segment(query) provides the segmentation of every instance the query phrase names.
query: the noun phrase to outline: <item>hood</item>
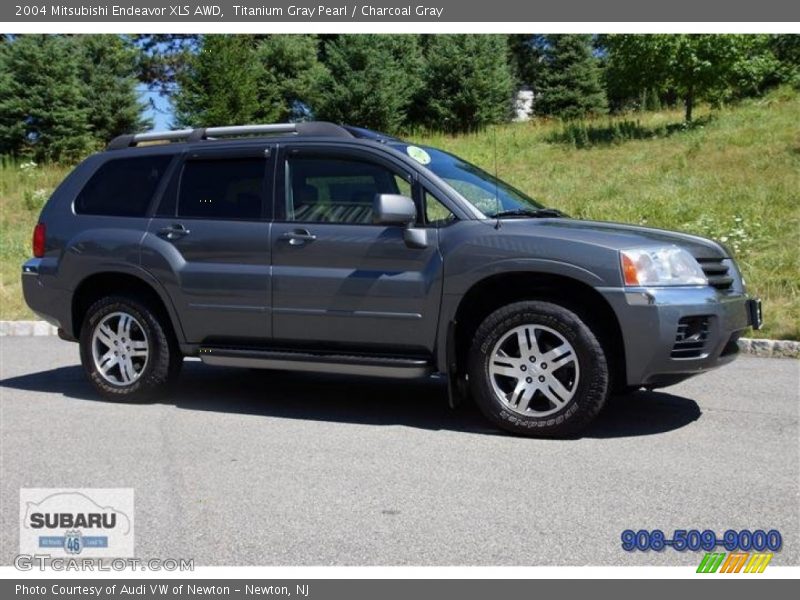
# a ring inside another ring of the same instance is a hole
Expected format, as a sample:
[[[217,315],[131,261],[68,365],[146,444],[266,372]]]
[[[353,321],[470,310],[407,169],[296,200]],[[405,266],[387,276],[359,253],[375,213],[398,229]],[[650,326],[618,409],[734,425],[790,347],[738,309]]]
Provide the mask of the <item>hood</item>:
[[[675,245],[685,249],[698,259],[714,259],[727,258],[731,255],[722,245],[709,239],[689,234],[659,229],[609,222],[556,218],[536,219],[503,219],[503,229],[517,233],[529,233],[547,237],[566,239],[578,239],[583,242],[620,250],[636,247],[662,245]]]

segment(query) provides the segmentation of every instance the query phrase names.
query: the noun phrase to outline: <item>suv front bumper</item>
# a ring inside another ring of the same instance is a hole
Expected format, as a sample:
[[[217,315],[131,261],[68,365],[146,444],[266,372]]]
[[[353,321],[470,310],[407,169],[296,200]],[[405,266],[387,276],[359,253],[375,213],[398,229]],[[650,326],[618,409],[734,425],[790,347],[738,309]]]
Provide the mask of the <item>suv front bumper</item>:
[[[721,292],[711,287],[671,288],[634,288],[605,290],[604,295],[616,313],[624,341],[627,385],[635,386],[663,387],[727,363],[738,355],[737,340],[746,329],[761,327],[761,302],[741,292]]]

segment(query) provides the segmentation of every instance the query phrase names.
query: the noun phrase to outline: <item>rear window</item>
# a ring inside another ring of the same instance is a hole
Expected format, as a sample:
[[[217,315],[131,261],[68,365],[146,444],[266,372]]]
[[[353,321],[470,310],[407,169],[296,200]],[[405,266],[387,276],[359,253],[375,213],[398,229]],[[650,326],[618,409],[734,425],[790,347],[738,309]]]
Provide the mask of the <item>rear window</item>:
[[[265,162],[263,158],[234,158],[236,159],[192,160],[186,162],[181,179],[178,200],[178,216],[212,219],[260,219],[262,211],[262,202],[265,180]]]
[[[82,214],[139,217],[144,216],[151,200],[173,157],[166,155],[159,155],[111,160],[102,165],[89,180],[77,197],[75,203],[75,213]]]

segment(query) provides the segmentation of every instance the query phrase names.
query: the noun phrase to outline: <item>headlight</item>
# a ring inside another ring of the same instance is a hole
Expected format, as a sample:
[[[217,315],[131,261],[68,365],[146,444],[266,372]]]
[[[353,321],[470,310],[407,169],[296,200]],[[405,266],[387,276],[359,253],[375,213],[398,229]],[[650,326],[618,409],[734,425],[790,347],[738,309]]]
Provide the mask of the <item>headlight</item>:
[[[631,249],[620,251],[621,263],[625,284],[631,286],[707,285],[707,279],[701,267],[694,257],[687,251],[675,246],[670,247]]]

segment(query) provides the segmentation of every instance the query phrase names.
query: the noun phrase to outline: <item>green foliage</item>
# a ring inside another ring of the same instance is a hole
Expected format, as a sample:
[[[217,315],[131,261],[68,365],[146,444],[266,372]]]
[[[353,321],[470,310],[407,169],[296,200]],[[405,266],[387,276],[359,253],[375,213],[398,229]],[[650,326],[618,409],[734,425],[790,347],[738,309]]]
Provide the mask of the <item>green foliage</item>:
[[[541,35],[521,34],[508,35],[508,41],[510,62],[513,74],[519,87],[536,90],[540,88],[544,80],[546,68],[544,61],[544,47],[546,43],[545,36]]]
[[[14,37],[0,46],[0,154],[32,157],[36,161],[74,162],[116,135],[144,126],[141,116],[143,108],[137,100],[136,81],[137,55],[129,45],[117,36],[71,36],[38,35]]]
[[[584,121],[572,120],[563,124],[562,129],[553,133],[547,141],[565,143],[578,148],[585,148],[600,144],[619,143],[626,140],[639,139],[646,137],[647,133],[638,121],[625,120],[617,121],[610,121],[607,125],[599,126]]]
[[[200,45],[200,36],[196,34],[137,34],[123,37],[138,51],[138,79],[151,90],[156,90],[163,95],[173,94],[177,88],[177,81],[180,74],[187,69],[194,49]]]
[[[262,69],[259,79],[259,120],[266,122],[283,122],[297,119],[304,116],[304,107],[310,107],[318,104],[328,77],[328,71],[318,58],[319,39],[313,35],[270,35],[259,41],[256,47],[255,56]]]
[[[311,107],[318,118],[339,123],[345,122],[392,133],[398,131],[407,121],[408,110],[419,88],[422,59],[417,37],[412,35],[369,35],[338,36],[325,42],[324,47],[325,63],[329,71],[317,104]]]
[[[80,73],[90,105],[89,122],[91,133],[95,139],[106,142],[118,135],[148,128],[150,123],[142,119],[143,106],[137,98],[137,85],[138,51],[126,40],[118,36],[100,35],[83,35],[74,37]]]
[[[223,124],[234,125],[253,123],[260,111],[259,98],[259,83],[262,70],[254,58],[254,39],[247,35],[208,35],[203,38],[200,50],[189,60],[186,68],[177,75],[179,89],[174,96],[175,120],[178,126],[206,127]]]
[[[776,40],[775,36],[759,35],[678,34],[640,35],[601,35],[601,43],[608,53],[606,76],[609,93],[618,109],[629,99],[638,96],[644,90],[654,90],[664,97],[677,96],[683,101],[685,108],[685,120],[691,121],[693,108],[698,101],[706,100],[718,105],[727,100],[761,93],[768,87],[787,80],[791,71],[783,62],[776,51],[778,47],[786,48],[790,57],[792,40]]]
[[[0,47],[0,154],[7,154],[32,157],[36,160],[75,161],[91,150],[94,144],[90,131],[90,108],[86,89],[81,82],[80,64],[76,57],[74,43],[66,37],[38,35],[21,37]]]
[[[624,118],[610,119],[604,124],[597,121],[575,120],[564,122],[560,130],[552,132],[546,140],[552,143],[564,143],[577,148],[588,148],[599,145],[618,144],[631,140],[657,139],[684,132],[701,129],[712,121],[709,116],[689,122],[683,121],[671,123],[660,122],[651,126],[643,126],[640,119],[634,120]]]
[[[779,83],[788,83],[800,89],[800,35],[796,34],[780,34],[770,36],[769,45],[772,52],[777,59],[779,64],[775,79]]]
[[[560,117],[566,119],[573,119],[605,113],[607,109],[606,95],[603,87],[599,64],[592,51],[592,36],[571,34],[569,35],[545,35],[544,59],[545,71],[541,86],[536,90],[538,94],[534,108],[535,113]]]
[[[437,35],[426,39],[424,81],[414,112],[414,121],[431,129],[458,132],[479,130],[487,125],[506,121],[511,111],[514,81],[508,59],[508,37],[501,35]]]

